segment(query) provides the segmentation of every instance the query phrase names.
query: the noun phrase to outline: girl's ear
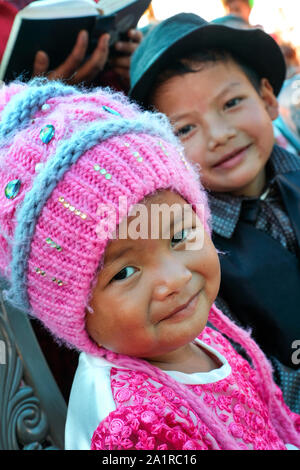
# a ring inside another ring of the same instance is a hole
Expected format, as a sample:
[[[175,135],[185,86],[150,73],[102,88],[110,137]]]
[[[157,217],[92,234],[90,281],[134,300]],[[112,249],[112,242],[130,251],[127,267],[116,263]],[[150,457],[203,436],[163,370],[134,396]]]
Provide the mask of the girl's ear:
[[[273,88],[268,79],[262,77],[261,81],[259,94],[264,103],[266,109],[272,121],[273,120],[274,120],[278,117],[279,113],[279,107],[277,99],[275,95],[274,96]]]

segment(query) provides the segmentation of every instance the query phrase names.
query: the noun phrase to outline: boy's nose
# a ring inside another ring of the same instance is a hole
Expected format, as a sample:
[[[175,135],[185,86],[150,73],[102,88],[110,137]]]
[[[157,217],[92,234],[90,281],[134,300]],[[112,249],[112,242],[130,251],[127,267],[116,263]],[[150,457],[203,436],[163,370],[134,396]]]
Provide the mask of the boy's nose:
[[[208,124],[208,151],[212,151],[218,147],[224,145],[232,138],[236,136],[236,131],[234,127],[233,127],[223,119],[215,119]]]
[[[180,263],[172,262],[169,260],[165,260],[165,262],[160,264],[158,268],[154,274],[155,277],[154,282],[153,295],[153,299],[157,300],[162,301],[171,295],[175,293],[179,293],[184,286],[191,280],[192,276],[192,272],[184,265]]]

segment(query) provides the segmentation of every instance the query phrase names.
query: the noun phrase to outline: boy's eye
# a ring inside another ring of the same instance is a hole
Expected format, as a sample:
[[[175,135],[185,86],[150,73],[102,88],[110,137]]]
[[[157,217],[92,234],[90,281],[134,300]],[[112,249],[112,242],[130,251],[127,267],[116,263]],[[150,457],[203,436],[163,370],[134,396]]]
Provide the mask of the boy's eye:
[[[113,277],[111,281],[116,281],[123,280],[129,277],[133,274],[134,274],[136,270],[135,268],[131,266],[127,266],[120,271]]]
[[[175,133],[176,136],[179,137],[183,137],[193,130],[194,126],[189,124],[179,128]]]
[[[242,99],[241,97],[236,97],[234,98],[233,98],[226,102],[224,108],[226,109],[231,108],[238,105]]]
[[[171,246],[173,247],[185,241],[189,238],[190,238],[190,235],[193,230],[193,228],[189,228],[191,229],[184,229],[179,232],[175,233],[171,240]]]

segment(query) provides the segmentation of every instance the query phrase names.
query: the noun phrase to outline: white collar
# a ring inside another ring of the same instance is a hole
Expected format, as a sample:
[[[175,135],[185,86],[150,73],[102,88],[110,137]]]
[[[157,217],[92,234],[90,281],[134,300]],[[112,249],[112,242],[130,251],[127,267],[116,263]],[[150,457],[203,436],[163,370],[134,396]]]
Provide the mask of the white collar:
[[[219,367],[208,372],[182,373],[184,372],[165,370],[166,374],[172,377],[181,383],[190,384],[203,384],[214,383],[227,377],[231,372],[231,368],[226,358],[220,353],[218,351],[197,338],[196,338],[194,343],[198,343],[203,349],[205,349],[217,358],[222,365]],[[102,357],[91,356],[91,355],[81,352],[79,361],[81,363],[85,362],[89,365],[97,368],[110,367],[126,369],[126,368],[113,363]]]

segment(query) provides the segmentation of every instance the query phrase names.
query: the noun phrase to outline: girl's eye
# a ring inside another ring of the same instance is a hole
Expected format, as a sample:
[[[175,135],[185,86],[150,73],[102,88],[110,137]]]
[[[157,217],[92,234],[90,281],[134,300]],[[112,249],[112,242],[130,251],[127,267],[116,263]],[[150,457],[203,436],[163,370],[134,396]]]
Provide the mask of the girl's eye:
[[[193,130],[194,126],[192,125],[186,125],[178,129],[175,133],[177,137],[183,137],[187,135],[187,134]]]
[[[173,247],[185,241],[189,238],[190,238],[190,233],[194,230],[192,228],[188,229],[184,229],[179,232],[175,233],[171,240],[171,246]]]
[[[238,105],[242,99],[243,98],[238,97],[234,97],[236,98],[231,99],[225,103],[225,104],[224,108],[226,109],[231,108]]]
[[[112,279],[112,281],[117,281],[126,279],[135,273],[136,269],[135,268],[131,266],[127,266],[117,273]]]

